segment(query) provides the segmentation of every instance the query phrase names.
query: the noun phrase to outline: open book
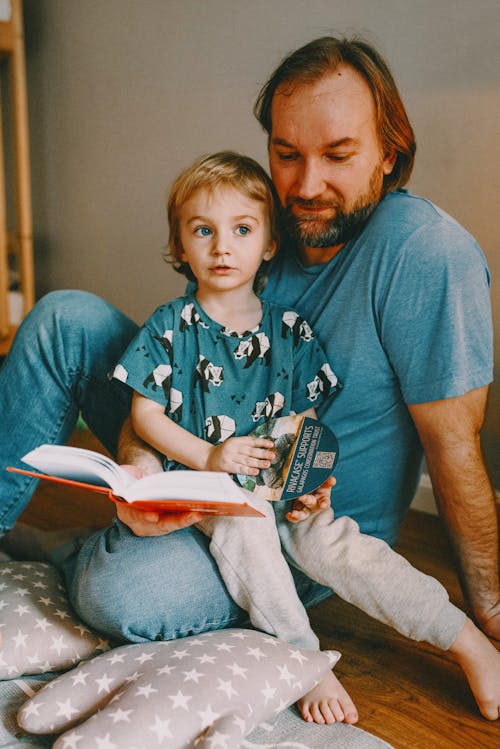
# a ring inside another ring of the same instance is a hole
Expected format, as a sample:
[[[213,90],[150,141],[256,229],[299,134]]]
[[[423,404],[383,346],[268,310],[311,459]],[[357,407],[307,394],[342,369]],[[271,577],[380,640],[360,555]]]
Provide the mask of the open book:
[[[24,456],[21,460],[42,473],[10,467],[7,470],[67,485],[88,489],[105,494],[116,503],[129,503],[138,509],[166,512],[198,511],[209,514],[252,516],[262,516],[261,512],[252,505],[251,498],[225,473],[184,470],[156,473],[137,480],[111,459],[97,452],[72,446],[42,445]]]
[[[52,445],[43,445],[25,455],[21,460],[42,473],[37,473],[8,466],[9,471],[104,493],[116,503],[130,502],[137,509],[169,512],[198,511],[210,514],[262,516],[261,512],[252,504],[252,495],[269,501],[288,500],[313,492],[332,474],[338,459],[338,444],[335,436],[329,428],[315,419],[298,415],[272,418],[258,426],[251,435],[273,439],[277,456],[268,469],[261,470],[257,476],[237,475],[234,480],[227,473],[180,470],[157,473],[137,480],[111,459],[100,453],[76,447]]]
[[[338,459],[339,451],[337,439],[328,427],[315,419],[298,415],[291,415],[272,419],[263,423],[251,432],[251,436],[271,438],[274,442],[276,457],[269,468],[261,470],[257,476],[238,475],[237,479],[240,485],[257,496],[269,501],[288,500],[311,493],[325,482],[333,472]]]

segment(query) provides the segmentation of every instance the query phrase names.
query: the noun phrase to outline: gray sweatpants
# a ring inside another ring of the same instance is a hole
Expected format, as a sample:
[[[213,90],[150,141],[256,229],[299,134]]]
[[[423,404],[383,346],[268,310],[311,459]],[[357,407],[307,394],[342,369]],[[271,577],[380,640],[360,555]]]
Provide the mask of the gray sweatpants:
[[[406,636],[417,641],[423,640],[445,651],[449,648],[464,625],[467,616],[451,603],[444,587],[435,579],[419,571],[381,540],[361,533],[358,524],[348,517],[335,518],[331,509],[315,513],[302,522],[294,524],[285,520],[283,506],[257,500],[266,518],[209,517],[196,526],[211,538],[210,549],[231,596],[239,606],[248,611],[253,626],[283,640],[304,647],[318,649],[318,639],[310,627],[308,616],[297,594],[287,560],[311,579],[334,590],[340,597]]]

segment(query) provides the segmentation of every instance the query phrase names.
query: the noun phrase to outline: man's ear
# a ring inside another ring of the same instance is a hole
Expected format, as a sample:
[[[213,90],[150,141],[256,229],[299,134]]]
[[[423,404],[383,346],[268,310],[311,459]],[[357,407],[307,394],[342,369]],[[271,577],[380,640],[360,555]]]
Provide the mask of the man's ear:
[[[397,153],[395,149],[391,149],[385,153],[382,164],[383,164],[383,172],[386,177],[391,174],[395,165],[397,157]]]

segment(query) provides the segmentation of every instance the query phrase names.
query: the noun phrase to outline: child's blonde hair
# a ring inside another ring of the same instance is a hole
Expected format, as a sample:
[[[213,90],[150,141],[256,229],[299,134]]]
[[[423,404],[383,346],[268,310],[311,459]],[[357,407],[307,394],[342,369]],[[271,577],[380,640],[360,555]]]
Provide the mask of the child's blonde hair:
[[[183,250],[180,238],[179,216],[181,206],[198,190],[202,188],[212,192],[221,187],[232,187],[251,199],[266,204],[269,214],[271,240],[279,247],[279,204],[272,181],[265,171],[255,160],[232,151],[222,151],[213,154],[201,156],[178,176],[171,188],[167,203],[169,231],[168,252],[167,259],[176,271],[182,273],[191,281],[196,280],[188,263],[181,260]],[[263,261],[257,273],[254,289],[260,292],[266,273],[267,261]]]

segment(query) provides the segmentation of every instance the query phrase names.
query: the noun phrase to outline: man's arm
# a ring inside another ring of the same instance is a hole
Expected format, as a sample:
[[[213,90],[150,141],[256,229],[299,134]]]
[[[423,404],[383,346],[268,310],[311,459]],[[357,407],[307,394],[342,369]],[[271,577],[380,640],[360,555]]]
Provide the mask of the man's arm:
[[[494,493],[485,468],[481,452],[479,435],[484,419],[488,387],[482,387],[471,391],[459,397],[408,406],[422,442],[438,507],[447,527],[448,533],[456,555],[463,589],[478,623],[486,634],[500,640],[500,596],[498,542],[498,524]]]
[[[201,513],[191,512],[174,513],[170,514],[140,511],[123,505],[117,505],[117,517],[130,528],[136,536],[161,536],[188,526],[200,521],[203,517]],[[145,476],[162,470],[162,464],[159,454],[137,436],[133,430],[130,415],[124,423],[120,434],[117,459],[119,463],[129,466],[137,477]]]

